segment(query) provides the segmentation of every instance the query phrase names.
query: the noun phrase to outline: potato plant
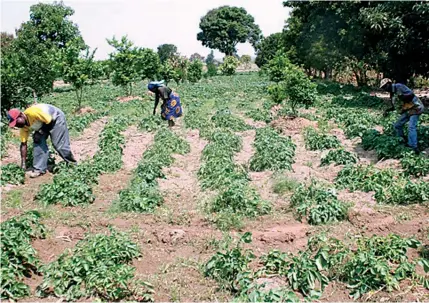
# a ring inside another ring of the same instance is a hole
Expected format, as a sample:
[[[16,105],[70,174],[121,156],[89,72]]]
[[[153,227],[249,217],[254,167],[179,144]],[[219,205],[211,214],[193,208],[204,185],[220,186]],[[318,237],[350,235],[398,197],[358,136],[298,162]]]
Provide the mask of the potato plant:
[[[309,186],[302,185],[297,188],[291,198],[291,205],[296,211],[298,219],[301,220],[305,218],[310,224],[315,225],[341,221],[346,220],[349,207],[349,205],[342,201],[338,200],[334,189],[325,188],[313,181]]]
[[[321,166],[325,166],[334,163],[335,165],[339,165],[356,164],[358,160],[358,158],[356,154],[343,149],[337,149],[335,150],[330,150],[321,160]]]
[[[63,297],[67,300],[75,300],[93,298],[98,298],[109,301],[129,300],[142,301],[151,301],[152,287],[148,284],[134,279],[135,268],[131,264],[132,260],[141,256],[139,247],[125,234],[111,230],[110,235],[99,234],[86,236],[85,239],[81,240],[72,251],[67,251],[58,257],[58,259],[42,267],[43,281],[37,288],[37,296],[42,297],[52,296]]]
[[[86,114],[74,116],[70,119],[68,119],[68,128],[71,132],[80,133],[86,128],[93,122],[99,119],[108,114],[108,111],[101,111],[97,112],[89,113]]]
[[[8,184],[16,185],[23,184],[24,184],[25,180],[25,171],[18,165],[14,163],[8,163],[10,164],[2,165],[1,168],[1,178],[0,183],[2,186]]]
[[[44,239],[46,232],[45,227],[40,220],[40,213],[33,211],[24,214],[10,219],[1,223],[0,227],[1,249],[1,299],[6,300],[16,300],[30,295],[30,287],[24,283],[24,279],[34,274],[39,274],[40,261],[35,250],[31,245],[31,241],[35,239]]]
[[[211,120],[216,127],[225,128],[227,128],[233,131],[243,131],[251,128],[250,127],[250,126],[245,123],[242,119],[232,114],[230,110],[228,109],[221,109],[216,112],[215,115],[212,116]]]
[[[310,127],[305,129],[304,137],[305,141],[305,145],[308,150],[322,150],[334,148],[339,148],[341,145],[339,139],[335,136],[320,132],[319,132],[313,128]]]
[[[295,150],[296,147],[290,138],[280,136],[274,129],[270,127],[257,129],[254,145],[256,151],[250,161],[250,169],[254,171],[273,170],[282,170],[284,169],[291,170],[291,166],[294,162]]]
[[[189,143],[166,128],[161,128],[156,134],[154,138],[154,144],[143,154],[143,158],[139,163],[134,172],[134,176],[128,187],[120,192],[118,201],[114,202],[119,211],[136,212],[152,212],[156,207],[161,205],[163,201],[163,197],[159,191],[157,179],[163,177],[162,168],[170,166],[174,160],[171,154],[187,154],[190,150]]]
[[[416,177],[421,177],[425,176],[429,174],[429,158],[426,157],[421,155],[416,155],[412,153],[409,153],[403,157],[400,161],[400,162],[405,174],[408,175]]]

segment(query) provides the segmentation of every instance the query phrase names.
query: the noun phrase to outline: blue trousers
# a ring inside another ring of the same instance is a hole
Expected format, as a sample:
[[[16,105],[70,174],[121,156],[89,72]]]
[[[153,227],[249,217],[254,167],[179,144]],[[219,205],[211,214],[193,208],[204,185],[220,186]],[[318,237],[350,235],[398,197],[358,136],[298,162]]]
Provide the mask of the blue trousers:
[[[407,122],[409,122],[408,141],[408,146],[412,148],[417,148],[418,141],[417,140],[417,128],[419,117],[419,115],[410,115],[407,113],[405,113],[400,116],[395,124],[394,123],[394,128],[396,132],[396,135],[402,137],[404,136],[403,127]]]

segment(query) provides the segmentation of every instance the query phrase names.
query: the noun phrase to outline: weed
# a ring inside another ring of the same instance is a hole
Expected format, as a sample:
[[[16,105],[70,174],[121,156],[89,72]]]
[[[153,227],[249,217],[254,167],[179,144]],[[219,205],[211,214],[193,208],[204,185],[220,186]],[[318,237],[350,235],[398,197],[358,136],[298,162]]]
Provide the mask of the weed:
[[[285,176],[282,176],[275,179],[273,186],[273,192],[277,194],[284,194],[288,192],[292,192],[299,186],[299,182],[297,180],[289,178]]]

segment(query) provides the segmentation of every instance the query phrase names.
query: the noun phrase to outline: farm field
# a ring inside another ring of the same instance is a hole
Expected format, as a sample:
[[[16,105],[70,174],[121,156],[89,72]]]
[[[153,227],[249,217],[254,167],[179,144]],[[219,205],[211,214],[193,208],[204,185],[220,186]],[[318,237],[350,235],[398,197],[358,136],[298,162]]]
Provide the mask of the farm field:
[[[2,298],[43,302],[89,300],[126,301],[296,301],[304,299],[330,301],[429,301],[429,160],[427,153],[417,157],[410,153],[393,134],[392,125],[398,114],[382,115],[384,100],[352,86],[319,81],[317,101],[312,107],[298,109],[296,117],[291,117],[288,107],[272,103],[266,91],[267,81],[254,72],[205,79],[195,84],[185,83],[172,87],[181,96],[184,114],[170,130],[157,114],[152,116],[153,96],[146,94],[146,83],[141,82],[133,88],[133,97],[123,97],[123,91],[107,82],[88,87],[80,113],[73,112],[74,93],[66,86],[58,87],[42,101],[60,107],[66,114],[71,132],[72,150],[80,163],[75,167],[64,166],[57,155],[55,170],[39,178],[30,179],[13,172],[13,163],[19,163],[19,144],[16,131],[2,136],[2,193],[1,221],[2,229],[2,264],[11,265],[2,269]],[[418,131],[421,150],[429,151],[429,114],[421,115]]]

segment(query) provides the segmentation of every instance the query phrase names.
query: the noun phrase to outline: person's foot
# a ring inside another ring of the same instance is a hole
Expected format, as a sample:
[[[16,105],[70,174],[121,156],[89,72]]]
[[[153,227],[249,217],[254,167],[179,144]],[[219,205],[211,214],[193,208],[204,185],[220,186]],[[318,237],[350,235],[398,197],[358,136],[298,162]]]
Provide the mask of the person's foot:
[[[27,175],[31,178],[36,178],[41,176],[45,174],[45,173],[38,171],[33,170],[33,171],[28,172]]]

